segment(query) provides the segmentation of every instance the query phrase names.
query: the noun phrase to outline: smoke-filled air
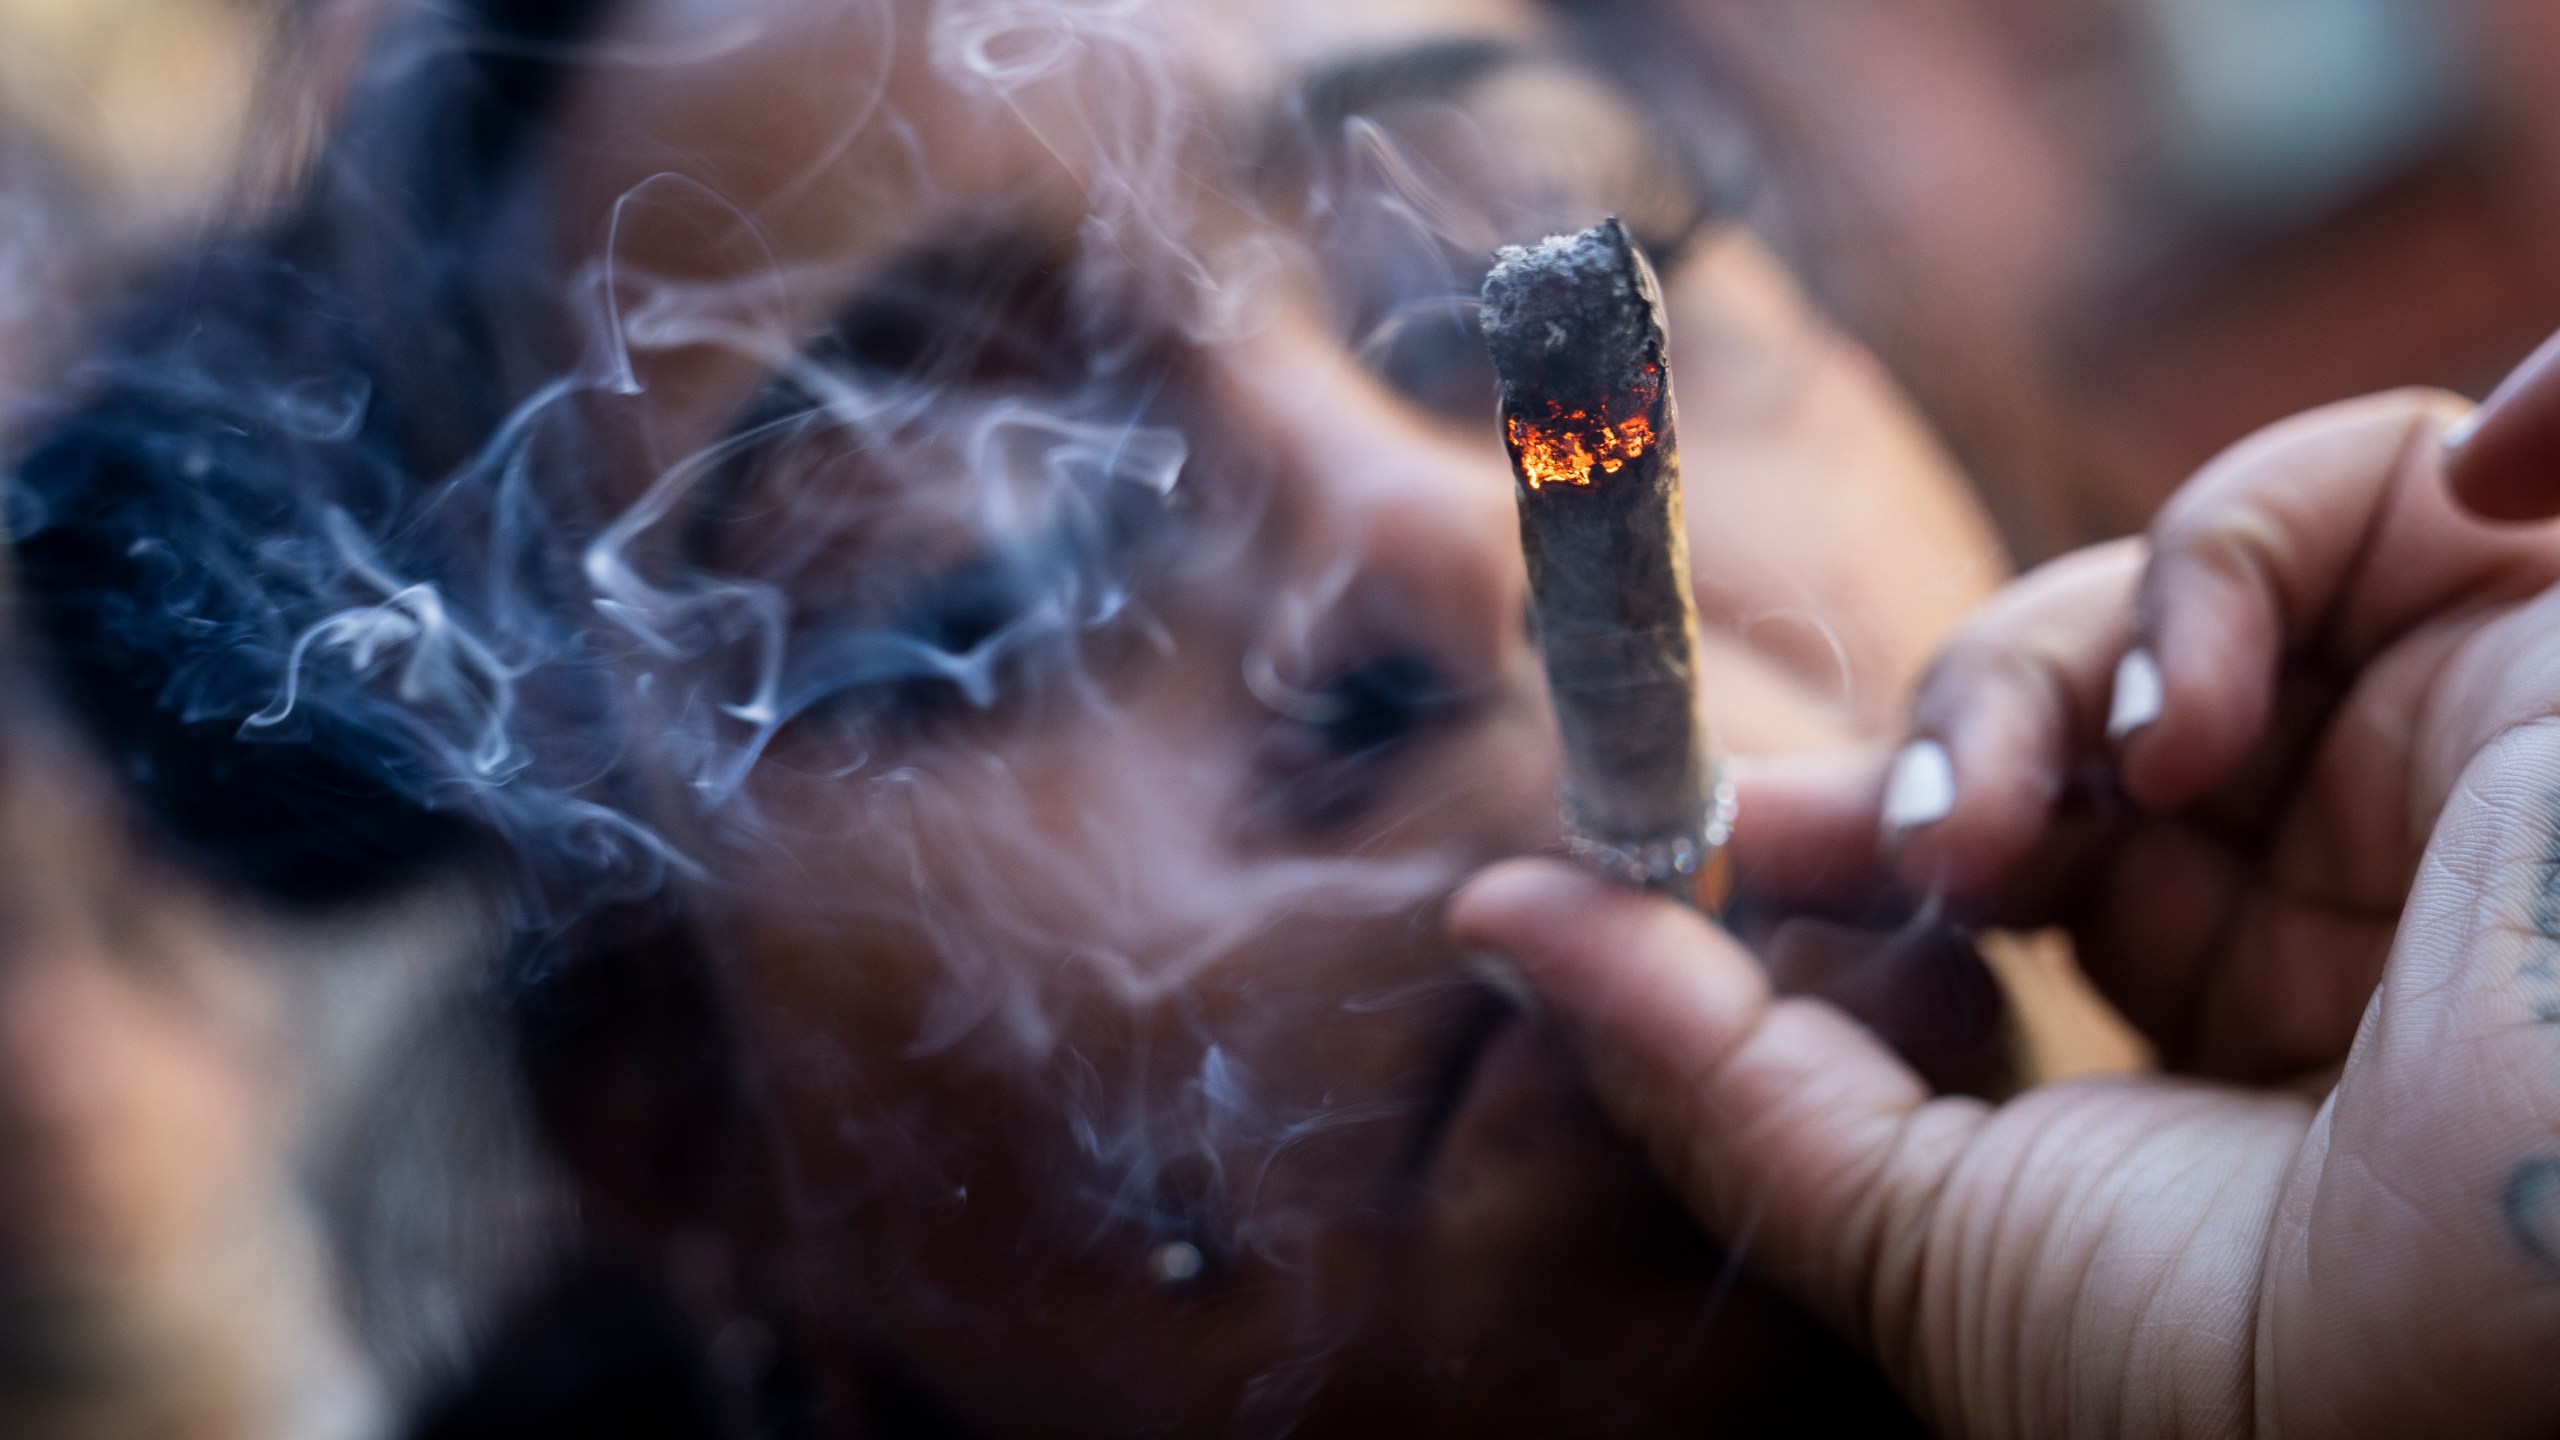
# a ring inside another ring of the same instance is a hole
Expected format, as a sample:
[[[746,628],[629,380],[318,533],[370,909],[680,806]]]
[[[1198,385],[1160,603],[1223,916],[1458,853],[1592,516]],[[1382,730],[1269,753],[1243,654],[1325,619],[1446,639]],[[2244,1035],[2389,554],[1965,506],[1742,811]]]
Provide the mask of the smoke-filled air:
[[[1806,1227],[1886,1255],[1727,1151],[1817,1124],[1758,1112],[1849,1065],[1734,1099],[1727,1066],[1648,1052],[1739,993],[1803,996],[1922,1100],[1979,1110],[2071,1076],[2135,1075],[2189,1056],[2077,905],[2107,885],[2000,868],[2095,864],[2125,807],[2167,803],[2097,750],[2109,720],[1964,720],[1962,687],[2132,634],[2135,551],[2118,542],[2216,448],[2300,405],[2407,379],[2474,385],[2550,322],[2375,320],[2355,357],[2287,328],[2370,279],[2395,236],[2505,183],[2473,145],[2495,80],[2402,0],[2246,8],[2371,14],[2370,75],[2297,75],[2170,0],[1826,18],[1697,0],[0,0],[0,668],[0,1145],[0,1431],[31,1436],[443,1440],[447,1437],[1639,1436],[1971,1432],[1890,1329],[1827,1299]],[[2141,650],[2152,726],[2198,682]],[[2351,81],[2404,107],[2277,109]],[[1730,963],[1640,969],[1675,941]],[[2030,749],[2054,774],[1985,779]]]

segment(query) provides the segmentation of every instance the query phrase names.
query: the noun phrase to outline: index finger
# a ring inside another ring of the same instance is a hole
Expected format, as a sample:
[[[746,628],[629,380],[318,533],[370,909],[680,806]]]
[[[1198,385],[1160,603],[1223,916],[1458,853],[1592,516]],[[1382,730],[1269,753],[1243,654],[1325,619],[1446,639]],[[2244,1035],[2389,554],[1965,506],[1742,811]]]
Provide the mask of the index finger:
[[[2491,527],[2457,509],[2443,485],[2441,434],[2462,412],[2458,397],[2412,390],[2333,405],[2269,428],[2216,460],[2172,500],[2153,527],[2153,553],[2136,606],[2132,652],[2118,679],[2139,668],[2151,703],[2135,708],[2116,695],[2122,781],[2133,799],[2158,809],[2185,805],[2225,782],[2264,743],[2283,667],[2299,658],[2351,674],[2415,624],[2456,605],[2531,593],[2560,574],[2560,545],[2550,533]]]

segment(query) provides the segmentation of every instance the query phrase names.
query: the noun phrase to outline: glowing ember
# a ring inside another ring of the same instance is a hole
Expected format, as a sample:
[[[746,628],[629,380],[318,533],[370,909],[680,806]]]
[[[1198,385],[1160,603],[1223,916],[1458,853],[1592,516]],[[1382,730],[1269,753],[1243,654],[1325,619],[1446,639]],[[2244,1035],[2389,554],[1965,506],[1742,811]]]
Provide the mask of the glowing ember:
[[[1531,419],[1514,414],[1506,419],[1506,432],[1519,474],[1532,492],[1548,485],[1591,486],[1594,472],[1612,475],[1647,452],[1657,439],[1650,413],[1662,395],[1659,366],[1648,363],[1633,378],[1631,390],[1613,398],[1623,403],[1605,406],[1597,416],[1585,408],[1566,409],[1562,400],[1547,398],[1545,418]]]
[[[1655,439],[1650,421],[1640,413],[1616,424],[1596,423],[1585,410],[1563,411],[1559,404],[1549,402],[1554,413],[1548,422],[1532,423],[1513,416],[1506,425],[1522,480],[1534,491],[1547,484],[1591,485],[1593,470],[1612,474],[1643,454]]]

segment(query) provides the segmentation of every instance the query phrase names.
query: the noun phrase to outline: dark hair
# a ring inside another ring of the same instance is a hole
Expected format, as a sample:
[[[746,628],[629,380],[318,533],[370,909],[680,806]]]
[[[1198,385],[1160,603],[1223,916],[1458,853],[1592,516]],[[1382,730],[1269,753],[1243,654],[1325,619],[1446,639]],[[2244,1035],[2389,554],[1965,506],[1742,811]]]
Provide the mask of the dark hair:
[[[470,754],[472,687],[511,684],[505,673],[465,674],[437,701],[392,694],[381,653],[409,644],[409,682],[442,621],[503,640],[538,612],[501,601],[551,586],[558,546],[505,546],[556,521],[526,486],[456,484],[507,419],[539,329],[522,321],[557,309],[557,281],[520,257],[540,253],[519,183],[567,71],[559,56],[597,22],[609,0],[478,0],[429,9],[392,29],[357,82],[344,126],[293,200],[255,232],[206,244],[136,289],[15,472],[10,524],[25,620],[60,694],[172,850],[218,879],[281,902],[336,902],[393,885],[490,837],[493,817],[485,754]],[[359,664],[303,664],[315,641],[353,651]]]
[[[648,884],[600,899],[587,879],[623,858],[563,832],[611,811],[615,716],[579,616],[572,566],[593,526],[576,513],[577,487],[530,483],[537,464],[561,472],[577,449],[573,407],[544,403],[564,373],[563,277],[550,265],[533,165],[576,49],[612,0],[476,0],[421,9],[380,36],[350,97],[344,122],[294,196],[257,228],[199,245],[124,300],[16,470],[8,500],[24,626],[61,701],[122,782],[141,821],[178,860],[234,890],[289,907],[355,903],[460,861],[505,869],[524,905],[504,968],[468,1002],[505,1029],[540,1135],[600,1214],[700,1213],[731,1203],[744,1106],[707,965],[674,899]],[[471,1369],[425,1400],[417,1434],[583,1433],[600,1425],[672,1436],[720,1431],[695,1319],[651,1266],[586,1235],[520,1301]]]

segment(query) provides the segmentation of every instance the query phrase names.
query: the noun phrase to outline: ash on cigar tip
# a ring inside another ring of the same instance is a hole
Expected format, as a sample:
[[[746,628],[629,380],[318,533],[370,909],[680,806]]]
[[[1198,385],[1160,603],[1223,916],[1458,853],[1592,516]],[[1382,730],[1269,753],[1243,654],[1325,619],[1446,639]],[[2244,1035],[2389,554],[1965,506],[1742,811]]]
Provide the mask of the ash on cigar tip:
[[[1638,263],[1623,227],[1613,219],[1575,235],[1551,237],[1535,245],[1502,247],[1484,285],[1481,321],[1484,335],[1506,377],[1576,365],[1598,366],[1611,359],[1624,363],[1641,355],[1651,335],[1652,305],[1637,283]]]

